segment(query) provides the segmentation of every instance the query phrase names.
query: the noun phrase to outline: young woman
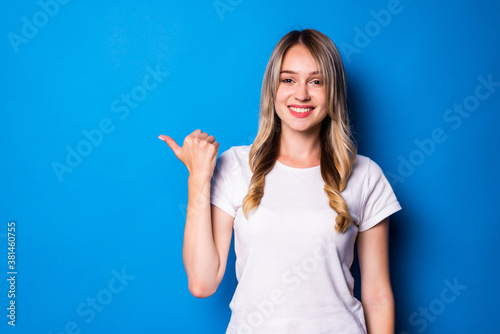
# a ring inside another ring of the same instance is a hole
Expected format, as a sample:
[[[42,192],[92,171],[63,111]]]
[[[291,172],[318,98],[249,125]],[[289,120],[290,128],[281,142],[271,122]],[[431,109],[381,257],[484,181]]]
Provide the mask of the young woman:
[[[305,333],[309,334],[332,333],[394,333],[394,301],[389,277],[388,244],[389,216],[401,208],[388,182],[379,166],[367,157],[359,155],[351,135],[346,102],[346,88],[343,64],[337,48],[326,35],[311,29],[287,33],[275,47],[266,69],[262,87],[259,129],[253,144],[232,147],[217,157],[219,144],[212,135],[196,130],[186,137],[181,148],[170,136],[160,136],[189,170],[189,193],[183,249],[183,256],[190,292],[197,297],[208,297],[215,292],[224,275],[233,229],[235,237],[237,287],[230,305],[232,315],[226,333]],[[356,238],[361,276],[361,302],[353,296],[354,281],[350,271]]]

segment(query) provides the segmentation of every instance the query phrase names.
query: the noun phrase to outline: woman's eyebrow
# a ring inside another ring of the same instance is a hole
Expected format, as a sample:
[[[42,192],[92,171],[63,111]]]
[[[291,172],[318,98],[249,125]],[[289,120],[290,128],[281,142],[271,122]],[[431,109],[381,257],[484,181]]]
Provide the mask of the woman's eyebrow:
[[[288,70],[284,70],[280,72],[280,74],[285,73],[292,74],[296,74],[299,72]],[[312,73],[311,71],[309,75],[314,75],[319,74],[319,71],[313,71]]]

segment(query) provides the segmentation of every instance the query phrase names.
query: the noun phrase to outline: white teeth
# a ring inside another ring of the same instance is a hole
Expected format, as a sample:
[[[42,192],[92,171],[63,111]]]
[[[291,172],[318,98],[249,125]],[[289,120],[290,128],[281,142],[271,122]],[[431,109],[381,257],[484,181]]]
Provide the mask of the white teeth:
[[[315,108],[301,108],[289,107],[292,111],[302,113],[308,112],[314,109]]]

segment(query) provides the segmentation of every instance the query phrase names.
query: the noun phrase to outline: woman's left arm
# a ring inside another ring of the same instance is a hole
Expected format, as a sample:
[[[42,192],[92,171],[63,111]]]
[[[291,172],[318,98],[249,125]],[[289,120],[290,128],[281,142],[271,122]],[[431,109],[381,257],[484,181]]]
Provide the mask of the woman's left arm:
[[[388,246],[389,216],[375,226],[363,232],[360,232],[357,237],[357,248],[361,277],[361,299],[364,310],[368,334],[393,334],[395,318],[394,311],[394,300],[390,280]]]

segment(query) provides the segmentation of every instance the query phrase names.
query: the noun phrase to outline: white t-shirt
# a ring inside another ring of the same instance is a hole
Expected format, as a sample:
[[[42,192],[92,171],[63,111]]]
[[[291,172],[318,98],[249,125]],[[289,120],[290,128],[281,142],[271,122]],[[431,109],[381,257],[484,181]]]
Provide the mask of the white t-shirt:
[[[234,223],[237,287],[230,304],[232,313],[226,334],[266,334],[281,333],[314,334],[367,333],[362,303],[353,296],[354,281],[350,271],[357,233],[367,230],[401,208],[397,198],[379,166],[367,157],[358,155],[343,195],[354,221],[343,235],[334,229],[336,213],[329,205],[319,165],[309,168],[296,168],[287,166],[277,161],[272,169],[265,177],[264,194],[258,207],[250,213],[248,221],[242,213],[242,201],[247,192],[252,174],[249,165],[250,145],[232,147],[219,155],[211,182],[211,202],[235,218]]]

